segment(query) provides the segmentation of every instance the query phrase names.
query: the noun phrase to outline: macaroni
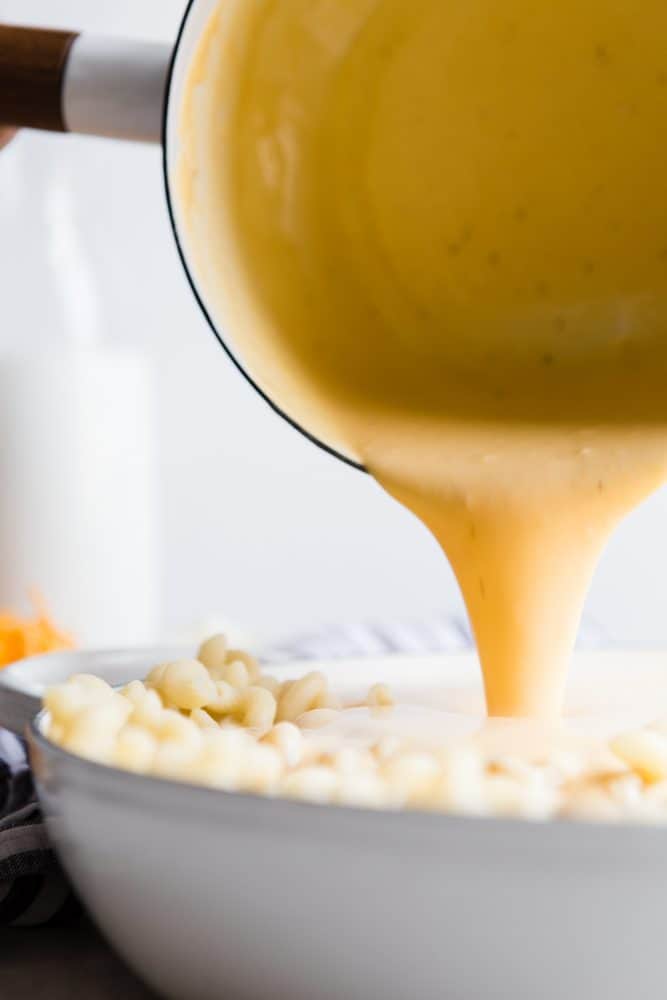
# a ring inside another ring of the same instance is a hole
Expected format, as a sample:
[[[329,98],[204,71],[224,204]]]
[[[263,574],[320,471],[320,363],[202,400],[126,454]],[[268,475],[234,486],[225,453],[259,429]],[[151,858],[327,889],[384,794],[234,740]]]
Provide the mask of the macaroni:
[[[463,739],[451,746],[420,745],[420,739],[386,731],[364,740],[339,725],[346,709],[364,707],[371,716],[391,719],[395,700],[386,685],[374,684],[364,702],[342,707],[323,674],[314,671],[296,680],[283,682],[261,672],[258,662],[246,652],[229,648],[223,635],[214,636],[202,645],[196,657],[156,666],[143,682],[136,679],[117,692],[99,677],[78,674],[46,693],[44,703],[49,712],[46,732],[50,739],[72,753],[133,772],[207,785],[215,788],[291,797],[318,803],[332,803],[373,808],[412,808],[480,815],[519,816],[536,820],[556,817],[667,822],[667,724],[664,720],[601,744],[591,752],[558,749],[538,762],[515,755],[499,755]]]

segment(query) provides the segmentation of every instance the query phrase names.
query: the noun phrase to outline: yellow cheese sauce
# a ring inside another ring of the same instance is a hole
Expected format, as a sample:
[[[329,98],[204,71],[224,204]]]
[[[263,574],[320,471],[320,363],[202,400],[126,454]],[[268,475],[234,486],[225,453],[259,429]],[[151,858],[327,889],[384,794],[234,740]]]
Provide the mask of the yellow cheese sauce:
[[[182,116],[181,209],[197,279],[218,325],[261,387],[301,425],[363,462],[380,484],[428,525],[456,571],[476,636],[490,715],[554,716],[560,712],[571,649],[588,586],[601,550],[618,520],[666,479],[667,467],[667,11],[664,0],[644,0],[640,9],[624,0],[229,0],[213,16],[193,63]]]

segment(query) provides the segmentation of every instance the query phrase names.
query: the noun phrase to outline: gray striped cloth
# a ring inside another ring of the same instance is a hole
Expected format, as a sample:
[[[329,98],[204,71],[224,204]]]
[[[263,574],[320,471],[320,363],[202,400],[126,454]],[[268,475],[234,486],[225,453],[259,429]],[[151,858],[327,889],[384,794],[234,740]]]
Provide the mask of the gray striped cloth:
[[[81,911],[50,846],[44,822],[35,797],[24,743],[16,737],[0,729],[0,924],[28,926],[79,919]],[[444,616],[423,621],[337,626],[297,637],[264,651],[261,658],[269,666],[289,661],[387,655],[394,653],[421,654],[462,651],[471,648],[472,640],[468,625],[463,619]],[[605,637],[597,627],[585,622],[580,635],[580,645],[597,646],[604,642]]]
[[[24,743],[12,734],[0,730],[0,924],[31,926],[46,923],[55,918],[63,918],[70,912],[74,913],[77,908],[67,882],[52,852],[39,808],[35,799]]]

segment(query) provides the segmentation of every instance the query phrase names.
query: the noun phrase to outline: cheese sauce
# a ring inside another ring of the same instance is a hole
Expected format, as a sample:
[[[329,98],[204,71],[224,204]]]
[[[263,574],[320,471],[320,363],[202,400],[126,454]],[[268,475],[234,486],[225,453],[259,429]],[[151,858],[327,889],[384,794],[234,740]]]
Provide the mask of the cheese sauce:
[[[643,0],[640,13],[625,0],[248,0],[222,4],[205,33],[191,72],[182,119],[181,207],[195,271],[214,318],[259,384],[294,420],[364,463],[381,485],[427,524],[456,571],[475,633],[490,715],[558,715],[582,604],[601,549],[618,520],[664,480],[667,470],[667,8],[662,0]]]

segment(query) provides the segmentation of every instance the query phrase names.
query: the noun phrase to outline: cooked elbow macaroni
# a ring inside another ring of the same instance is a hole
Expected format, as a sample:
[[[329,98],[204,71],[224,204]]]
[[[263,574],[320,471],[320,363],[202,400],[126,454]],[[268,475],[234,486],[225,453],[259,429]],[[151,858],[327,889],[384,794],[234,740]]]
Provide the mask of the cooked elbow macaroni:
[[[335,748],[319,740],[317,734],[336,724],[346,706],[342,706],[321,673],[311,672],[298,679],[284,682],[262,672],[257,661],[245,651],[229,648],[224,636],[217,634],[202,644],[197,657],[156,666],[143,682],[136,679],[117,692],[100,678],[81,674],[48,691],[43,702],[48,710],[47,734],[52,741],[80,756],[138,773],[203,784],[217,788],[298,798],[318,803],[334,803],[375,808],[412,808],[483,815],[520,816],[539,820],[558,816],[610,820],[628,818],[651,822],[667,822],[667,721],[616,737],[596,755],[556,752],[540,762],[493,755],[468,742],[436,748],[387,733],[362,745],[340,731]],[[391,714],[395,702],[387,685],[375,684],[361,705],[374,715]]]

